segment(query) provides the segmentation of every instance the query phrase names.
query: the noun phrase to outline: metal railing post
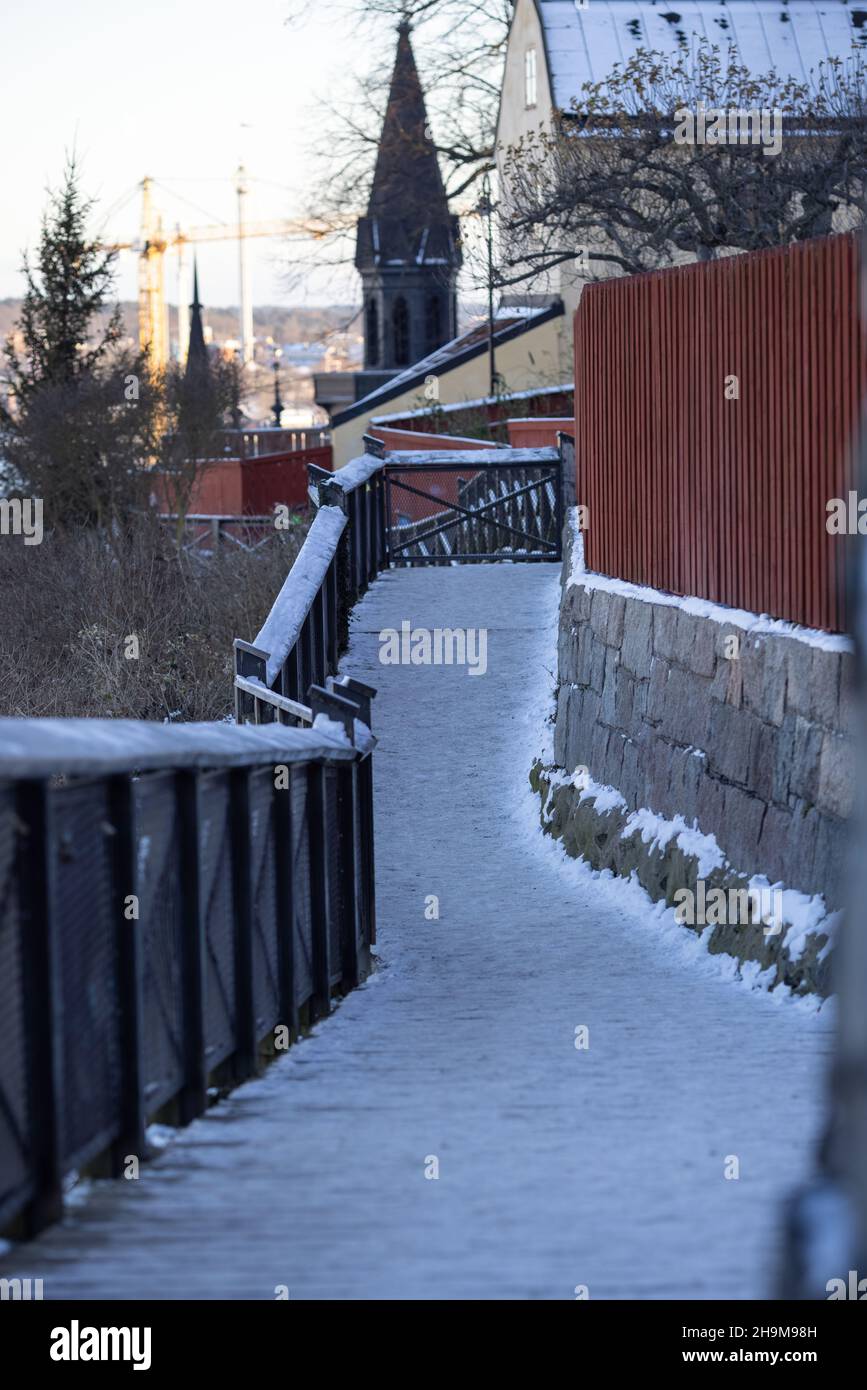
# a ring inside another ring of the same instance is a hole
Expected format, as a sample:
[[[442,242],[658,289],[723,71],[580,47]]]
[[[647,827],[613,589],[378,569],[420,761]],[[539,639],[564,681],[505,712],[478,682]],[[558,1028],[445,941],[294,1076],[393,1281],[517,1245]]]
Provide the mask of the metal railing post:
[[[278,962],[278,983],[281,1019],[295,1036],[298,1028],[298,1013],[295,996],[294,896],[293,825],[292,797],[295,773],[294,768],[286,779],[288,786],[279,786],[276,771],[273,781],[274,850],[277,958]]]
[[[110,1159],[112,1176],[121,1176],[128,1156],[142,1158],[146,1150],[143,1049],[143,992],[141,934],[145,927],[138,914],[129,915],[130,899],[139,905],[138,865],[134,789],[131,776],[126,774],[109,779],[109,812],[115,833],[112,841],[114,910],[116,919],[121,1073],[121,1128]]]
[[[187,1125],[207,1107],[207,1070],[205,1056],[204,996],[205,943],[201,891],[200,816],[200,797],[199,774],[195,771],[183,770],[177,774],[176,788],[181,860],[184,869],[181,888],[183,958],[182,962],[183,998],[183,1018],[184,1084],[178,1099],[180,1122]]]
[[[254,893],[251,836],[250,768],[240,768],[230,772],[229,807],[235,927],[234,939],[236,1027],[235,1048],[232,1066],[235,1079],[242,1080],[256,1073],[257,1067],[257,1045],[255,1017],[253,944]]]
[[[329,925],[331,906],[331,886],[329,882],[327,862],[327,809],[325,787],[325,765],[321,762],[310,762],[308,769],[308,796],[309,848],[313,994],[310,1003],[311,1020],[315,1021],[330,1013],[331,973]]]
[[[19,820],[17,873],[19,882],[22,973],[25,1010],[30,1165],[34,1192],[24,1212],[24,1229],[33,1236],[62,1215],[61,1094],[63,1067],[60,1026],[61,995],[58,977],[57,942],[57,909],[55,893],[55,833],[51,792],[44,780],[20,782],[17,791],[17,812]]]

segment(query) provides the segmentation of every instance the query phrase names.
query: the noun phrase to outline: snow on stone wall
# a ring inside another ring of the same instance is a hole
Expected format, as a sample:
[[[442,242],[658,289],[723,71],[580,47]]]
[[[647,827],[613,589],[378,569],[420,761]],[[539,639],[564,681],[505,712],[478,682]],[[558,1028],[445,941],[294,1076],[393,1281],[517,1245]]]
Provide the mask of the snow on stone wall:
[[[854,709],[851,694],[854,658],[848,641],[760,620],[745,625],[745,614],[690,611],[691,601],[617,585],[580,569],[580,546],[567,546],[560,618],[555,762],[569,774],[582,765],[596,782],[618,789],[629,813],[646,807],[667,818],[679,817],[717,840],[729,863],[742,873],[766,875],[770,881],[823,897],[830,907],[838,907],[842,898],[847,818],[852,807],[854,775]]]

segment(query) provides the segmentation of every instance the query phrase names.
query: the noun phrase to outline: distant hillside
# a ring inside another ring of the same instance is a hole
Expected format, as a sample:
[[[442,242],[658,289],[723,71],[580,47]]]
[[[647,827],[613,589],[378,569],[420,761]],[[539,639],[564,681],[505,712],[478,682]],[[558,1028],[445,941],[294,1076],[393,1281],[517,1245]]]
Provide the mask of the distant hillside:
[[[254,331],[258,337],[271,337],[280,344],[311,342],[321,340],[330,332],[351,328],[360,333],[360,324],[357,307],[338,305],[325,307],[291,306],[261,306],[254,309]],[[217,341],[237,336],[239,331],[238,308],[206,306],[204,315],[206,324],[210,326]],[[5,341],[20,313],[21,299],[0,299],[0,344]],[[121,306],[127,335],[134,339],[137,334],[137,309],[133,302],[123,302]],[[176,332],[176,310],[170,305],[170,333]]]

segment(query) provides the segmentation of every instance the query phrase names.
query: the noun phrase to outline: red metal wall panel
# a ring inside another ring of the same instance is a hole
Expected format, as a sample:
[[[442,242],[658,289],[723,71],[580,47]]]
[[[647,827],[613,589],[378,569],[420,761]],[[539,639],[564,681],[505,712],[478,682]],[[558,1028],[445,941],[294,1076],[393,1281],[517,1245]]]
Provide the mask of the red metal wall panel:
[[[590,508],[585,550],[589,569],[635,582],[835,631],[845,630],[844,538],[826,533],[826,503],[853,486],[852,443],[867,374],[858,307],[859,245],[848,234],[587,287],[575,317],[575,429],[579,500]],[[725,381],[737,377],[738,399],[726,400]]]

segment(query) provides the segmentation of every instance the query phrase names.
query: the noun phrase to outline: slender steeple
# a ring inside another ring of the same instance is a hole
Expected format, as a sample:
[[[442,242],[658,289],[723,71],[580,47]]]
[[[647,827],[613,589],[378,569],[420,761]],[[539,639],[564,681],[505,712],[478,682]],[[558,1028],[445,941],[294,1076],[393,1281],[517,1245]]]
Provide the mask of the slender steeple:
[[[458,218],[450,213],[434,143],[430,134],[423,93],[411,45],[409,23],[399,24],[397,50],[367,212],[358,222],[355,262],[364,284],[365,369],[383,372],[395,371],[415,362],[456,335],[456,275],[461,263]]]
[[[185,375],[188,379],[194,375],[209,374],[209,359],[204,337],[201,308],[199,296],[197,264],[194,258],[193,287],[193,301],[190,307],[191,314],[189,344]]]

